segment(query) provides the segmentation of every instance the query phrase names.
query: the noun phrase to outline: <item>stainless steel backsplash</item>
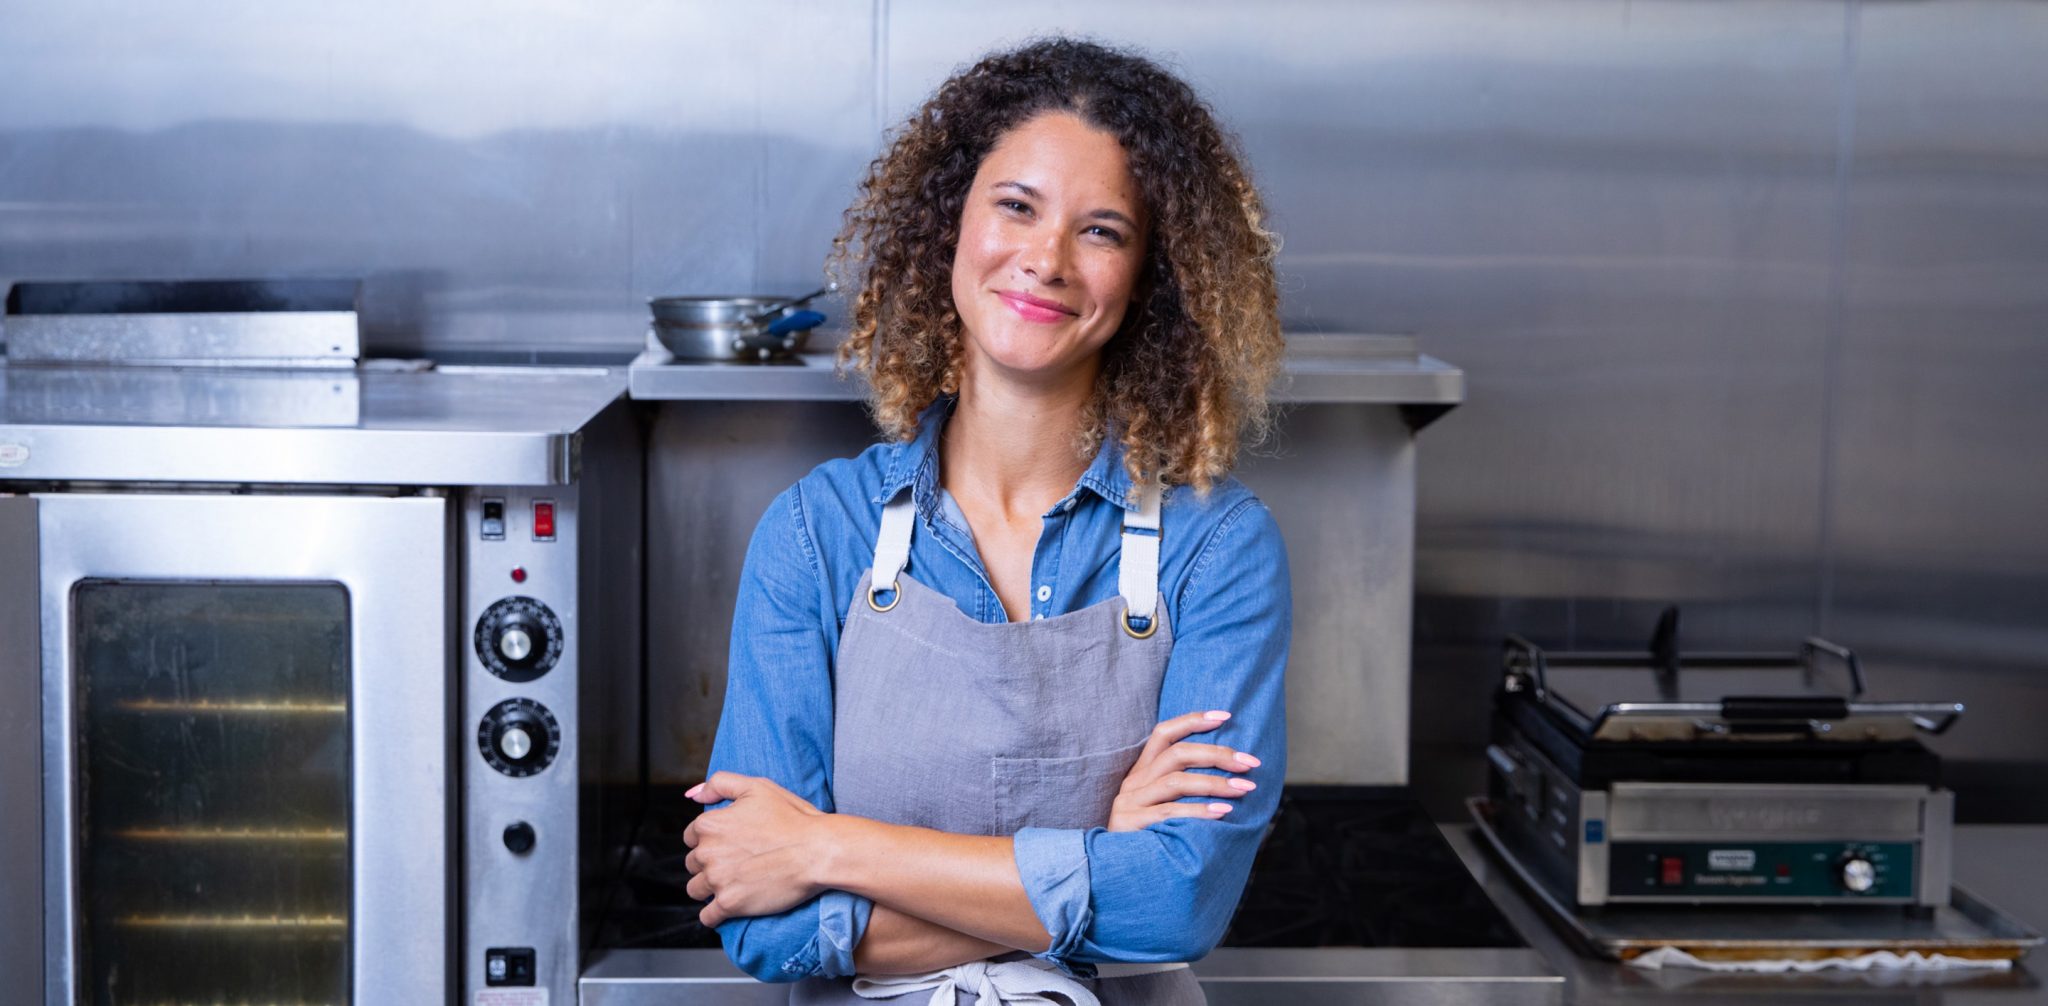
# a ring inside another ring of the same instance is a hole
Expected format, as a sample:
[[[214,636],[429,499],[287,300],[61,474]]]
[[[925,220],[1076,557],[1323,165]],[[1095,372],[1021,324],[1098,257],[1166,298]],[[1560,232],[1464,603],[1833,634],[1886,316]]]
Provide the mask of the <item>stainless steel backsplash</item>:
[[[713,5],[660,2],[286,5],[184,1],[46,4],[9,0],[0,39],[0,279],[361,275],[366,348],[377,354],[634,350],[652,294],[800,291],[813,283],[842,209],[881,135],[954,66],[995,45],[1058,29],[1136,44],[1178,64],[1240,133],[1284,235],[1285,312],[1295,329],[1405,331],[1470,373],[1470,402],[1422,435],[1411,776],[1439,810],[1474,788],[1499,637],[1511,629],[1556,646],[1635,645],[1664,603],[1683,603],[1692,644],[1769,647],[1818,631],[1857,649],[1883,692],[1968,702],[1965,720],[1941,741],[1967,818],[2048,818],[2048,529],[2048,167],[2048,4],[1951,0],[1940,3],[1424,0],[1379,3],[1059,2],[1016,8],[911,0]],[[695,485],[657,454],[655,513],[684,510]],[[693,697],[656,654],[656,721]],[[865,434],[835,428],[818,449],[856,448]]]

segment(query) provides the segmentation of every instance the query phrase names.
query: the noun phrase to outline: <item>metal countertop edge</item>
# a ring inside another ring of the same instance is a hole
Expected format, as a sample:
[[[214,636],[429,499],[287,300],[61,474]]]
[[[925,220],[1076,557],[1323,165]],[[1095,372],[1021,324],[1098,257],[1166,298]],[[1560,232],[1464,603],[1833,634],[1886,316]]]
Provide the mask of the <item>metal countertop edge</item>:
[[[167,483],[444,486],[457,485],[557,486],[570,483],[576,472],[580,433],[511,433],[488,431],[434,431],[345,428],[264,428],[165,426],[90,426],[0,425],[0,439],[30,448],[26,462],[0,470],[0,481],[162,482]],[[100,445],[109,437],[123,442],[115,459]]]
[[[1239,948],[1225,947],[1191,966],[1203,984],[1366,984],[1561,985],[1565,979],[1550,967],[1541,953],[1531,948]],[[579,980],[584,985],[762,985],[736,970],[719,950],[605,950]],[[1427,963],[1474,963],[1475,955],[1505,967],[1477,968],[1461,973],[1454,969],[1434,968],[1412,972],[1335,970],[1321,974],[1278,971],[1271,973],[1246,973],[1246,965],[1257,961],[1269,965],[1282,962],[1321,963],[1361,958],[1389,965]],[[648,973],[663,964],[670,969],[664,973]]]
[[[829,362],[808,358],[803,366],[696,365],[675,363],[660,352],[643,353],[628,369],[628,394],[638,401],[859,401],[865,397],[866,385],[858,377],[841,379]],[[1316,355],[1283,372],[1273,390],[1272,401],[1281,405],[1334,404],[1455,405],[1464,402],[1466,391],[1465,371],[1425,354],[1410,358],[1369,357],[1332,364],[1333,357]]]

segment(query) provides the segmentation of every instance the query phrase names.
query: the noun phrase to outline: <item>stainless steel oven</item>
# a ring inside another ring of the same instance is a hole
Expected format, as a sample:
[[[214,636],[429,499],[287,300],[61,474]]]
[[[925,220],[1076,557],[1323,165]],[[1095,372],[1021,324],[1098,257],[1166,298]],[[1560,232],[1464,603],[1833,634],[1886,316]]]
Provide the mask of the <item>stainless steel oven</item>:
[[[245,1002],[309,1004],[572,1003],[607,831],[630,810],[596,795],[631,779],[639,645],[640,451],[620,372],[512,370],[393,372],[354,367],[144,367],[16,357],[0,364],[0,784],[0,964],[10,999],[49,1006]]]

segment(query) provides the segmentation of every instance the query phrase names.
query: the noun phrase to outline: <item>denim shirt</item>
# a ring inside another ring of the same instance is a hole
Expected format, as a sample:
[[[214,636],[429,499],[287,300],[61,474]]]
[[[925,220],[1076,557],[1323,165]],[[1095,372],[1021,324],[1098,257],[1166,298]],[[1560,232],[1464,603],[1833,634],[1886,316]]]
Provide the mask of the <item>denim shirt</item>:
[[[1096,962],[1194,961],[1215,946],[1232,915],[1285,776],[1284,683],[1292,605],[1284,544],[1269,511],[1233,478],[1203,494],[1173,486],[1163,502],[1159,585],[1174,637],[1159,699],[1158,719],[1215,708],[1234,714],[1219,728],[1190,738],[1253,753],[1263,764],[1239,775],[1258,784],[1221,819],[1175,818],[1138,831],[1024,829],[1014,836],[1014,857],[1030,902],[1052,941],[1038,956],[1071,974],[1089,975]],[[833,665],[847,612],[874,554],[882,505],[908,486],[918,511],[906,573],[984,623],[1007,620],[958,505],[939,485],[939,434],[952,404],[946,399],[925,412],[917,438],[823,464],[775,499],[754,531],[738,588],[726,696],[709,768],[770,778],[825,811],[832,812]],[[1119,445],[1107,441],[1072,490],[1046,512],[1032,560],[1031,618],[1048,617],[1092,606],[1118,594],[1119,548],[1124,512],[1137,506]],[[731,919],[718,928],[728,956],[744,971],[766,982],[849,975],[873,903],[846,892],[830,891],[781,914]]]

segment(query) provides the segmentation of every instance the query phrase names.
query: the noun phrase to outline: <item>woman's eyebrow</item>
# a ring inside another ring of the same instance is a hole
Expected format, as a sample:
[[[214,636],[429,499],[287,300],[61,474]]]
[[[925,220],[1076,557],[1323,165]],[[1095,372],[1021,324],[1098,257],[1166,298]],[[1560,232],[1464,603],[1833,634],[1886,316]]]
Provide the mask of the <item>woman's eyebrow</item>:
[[[1089,219],[1108,220],[1118,222],[1134,231],[1138,229],[1136,222],[1126,215],[1116,210],[1104,208],[1095,210],[1088,214]]]

